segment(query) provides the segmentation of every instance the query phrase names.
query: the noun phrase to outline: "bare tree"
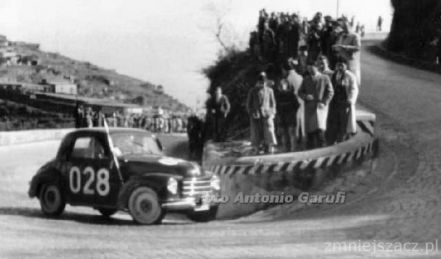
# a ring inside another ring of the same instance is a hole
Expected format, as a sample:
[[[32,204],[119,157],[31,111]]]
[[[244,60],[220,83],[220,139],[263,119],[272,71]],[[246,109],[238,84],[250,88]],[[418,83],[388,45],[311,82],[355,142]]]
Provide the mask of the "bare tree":
[[[208,19],[210,19],[207,24],[204,28],[209,31],[214,35],[216,40],[222,48],[222,50],[226,52],[230,50],[235,48],[235,42],[237,39],[237,35],[235,32],[233,27],[227,22],[227,17],[231,10],[231,0],[219,2],[220,1],[211,0],[204,6],[204,10],[207,11],[208,16],[209,15]]]
[[[224,27],[224,25],[221,17],[217,17],[216,22],[216,27],[215,36],[220,45],[222,46],[225,51],[229,50],[228,49],[228,46],[226,45],[222,39],[222,30]]]

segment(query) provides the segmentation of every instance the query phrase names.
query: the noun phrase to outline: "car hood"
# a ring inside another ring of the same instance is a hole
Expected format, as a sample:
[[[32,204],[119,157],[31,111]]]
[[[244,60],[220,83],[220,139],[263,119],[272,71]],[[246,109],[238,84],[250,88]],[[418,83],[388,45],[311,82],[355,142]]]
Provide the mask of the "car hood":
[[[126,171],[132,174],[164,173],[179,176],[186,177],[190,177],[203,176],[204,174],[200,167],[197,163],[192,162],[181,159],[171,157],[156,155],[140,154],[135,155],[125,155],[119,158],[122,162],[121,167]]]

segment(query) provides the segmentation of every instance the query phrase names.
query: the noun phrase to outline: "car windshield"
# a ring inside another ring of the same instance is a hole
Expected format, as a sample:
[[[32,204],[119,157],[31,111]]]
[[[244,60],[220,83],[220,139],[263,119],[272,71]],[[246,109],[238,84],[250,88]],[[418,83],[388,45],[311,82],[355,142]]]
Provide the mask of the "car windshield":
[[[111,136],[115,152],[117,156],[135,154],[148,154],[161,155],[161,149],[156,139],[146,134],[139,132],[126,132],[122,133],[112,133]]]

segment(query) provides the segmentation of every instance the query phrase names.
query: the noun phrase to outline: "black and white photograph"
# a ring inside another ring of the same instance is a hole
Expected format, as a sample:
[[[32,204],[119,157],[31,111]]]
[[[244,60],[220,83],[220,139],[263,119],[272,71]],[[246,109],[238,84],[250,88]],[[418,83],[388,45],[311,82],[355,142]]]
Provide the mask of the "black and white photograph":
[[[220,258],[285,258],[318,259],[393,258],[400,259],[441,258],[441,0],[112,0],[0,0],[0,258],[10,259],[33,258]]]

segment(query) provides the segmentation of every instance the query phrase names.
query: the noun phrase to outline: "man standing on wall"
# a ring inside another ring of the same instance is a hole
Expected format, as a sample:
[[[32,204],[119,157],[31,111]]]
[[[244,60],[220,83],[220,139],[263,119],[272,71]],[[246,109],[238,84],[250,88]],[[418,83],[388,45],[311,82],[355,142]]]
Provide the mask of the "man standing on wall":
[[[226,129],[225,125],[226,119],[230,111],[230,103],[228,97],[222,93],[222,89],[219,85],[215,90],[214,94],[208,102],[207,107],[207,111],[210,117],[210,120],[212,124],[212,129],[214,141],[221,142],[225,141],[226,137]]]
[[[357,126],[356,121],[356,114],[355,107],[358,94],[358,84],[357,86],[355,75],[347,69],[346,62],[343,60],[339,60],[336,66],[336,70],[331,79],[334,90],[334,96],[330,104],[328,122],[327,139],[329,144],[335,144],[335,142],[341,142],[347,139],[351,135],[356,133]]]
[[[304,113],[304,101],[297,95],[303,80],[303,77],[297,72],[296,68],[298,65],[298,61],[293,59],[289,59],[287,63],[288,74],[286,79],[290,87],[294,89],[294,93],[296,97],[299,106],[295,114],[296,121],[296,125],[295,132],[297,143],[301,143],[305,136]]]
[[[285,77],[281,79],[277,86],[275,94],[277,105],[277,114],[276,118],[278,131],[280,131],[280,139],[285,152],[294,152],[296,145],[296,136],[295,132],[296,126],[296,114],[299,106],[293,85],[289,83],[287,78],[289,69],[285,68],[283,71]]]
[[[256,151],[260,152],[262,148],[262,144],[267,153],[274,153],[274,148],[277,144],[274,125],[274,118],[276,114],[276,104],[273,90],[268,86],[266,73],[262,72],[259,76],[256,86],[249,91],[246,104],[246,107],[250,117],[251,141]]]
[[[343,30],[339,36],[336,43],[333,47],[333,49],[336,53],[338,59],[342,59],[347,60],[348,64],[348,69],[354,73],[357,79],[359,87],[361,83],[361,69],[360,60],[361,40],[359,35],[351,32],[348,21],[343,18],[338,20],[339,27]]]
[[[334,93],[332,85],[329,77],[320,73],[314,63],[309,63],[307,67],[308,73],[303,81],[299,91],[299,95],[305,102],[305,126],[307,134],[307,148],[309,149],[321,147],[324,147],[326,143],[325,137],[325,133],[327,126],[328,108],[329,104],[333,97]]]

